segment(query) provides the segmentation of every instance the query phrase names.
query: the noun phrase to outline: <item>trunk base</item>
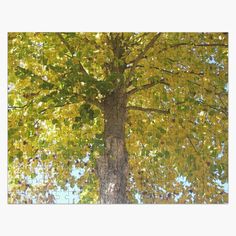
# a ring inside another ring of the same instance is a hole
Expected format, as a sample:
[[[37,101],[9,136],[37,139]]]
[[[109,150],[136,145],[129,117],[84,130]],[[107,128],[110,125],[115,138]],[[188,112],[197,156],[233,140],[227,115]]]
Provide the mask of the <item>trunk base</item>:
[[[124,141],[122,139],[114,137],[110,137],[106,139],[106,146],[105,157],[98,159],[98,173],[100,180],[100,199],[101,203],[112,204],[127,203],[126,188],[127,183],[128,165],[128,157],[127,152],[124,145]]]

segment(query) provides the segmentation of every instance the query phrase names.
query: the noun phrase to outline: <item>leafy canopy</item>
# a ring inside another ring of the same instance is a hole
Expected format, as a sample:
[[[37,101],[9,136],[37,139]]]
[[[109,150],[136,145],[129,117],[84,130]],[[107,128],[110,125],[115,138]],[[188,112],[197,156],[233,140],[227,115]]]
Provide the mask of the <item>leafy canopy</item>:
[[[227,110],[228,106],[228,35],[223,33],[56,33],[9,33],[9,98],[8,132],[9,166],[9,203],[34,202],[56,202],[56,192],[63,191],[79,194],[78,203],[94,203],[98,201],[99,182],[96,172],[96,159],[103,154],[103,110],[100,103],[121,83],[125,83],[128,96],[126,131],[126,143],[129,155],[128,197],[130,202],[159,203],[227,203],[228,195],[224,186],[228,179],[228,142],[227,138],[228,118]]]

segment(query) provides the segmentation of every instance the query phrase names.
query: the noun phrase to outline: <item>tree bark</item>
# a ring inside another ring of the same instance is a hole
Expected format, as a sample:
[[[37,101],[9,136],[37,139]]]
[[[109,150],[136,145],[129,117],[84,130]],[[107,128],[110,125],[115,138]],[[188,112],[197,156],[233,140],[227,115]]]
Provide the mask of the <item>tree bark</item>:
[[[100,202],[104,204],[111,204],[128,203],[127,201],[126,188],[127,184],[128,162],[128,154],[126,149],[125,140],[125,130],[126,108],[126,95],[120,88],[115,91],[107,96],[104,100],[104,146],[105,144],[104,156],[98,160],[97,167],[98,165],[98,174],[100,181]]]

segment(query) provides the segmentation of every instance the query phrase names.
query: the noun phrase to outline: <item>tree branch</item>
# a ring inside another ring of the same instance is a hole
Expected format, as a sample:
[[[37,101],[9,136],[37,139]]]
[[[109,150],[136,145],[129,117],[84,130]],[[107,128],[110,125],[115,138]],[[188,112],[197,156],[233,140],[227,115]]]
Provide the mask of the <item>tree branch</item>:
[[[56,33],[56,34],[68,50],[71,54],[73,58],[74,56],[75,52],[74,48],[70,45],[62,35],[61,33]],[[79,60],[77,60],[77,64],[78,62],[80,72],[86,76],[90,76],[89,75]]]
[[[70,45],[62,35],[61,33],[56,33],[59,38],[71,54],[74,58],[75,51],[74,48]],[[103,106],[102,105],[98,100],[94,99],[94,100],[84,97],[81,96],[84,99],[83,100],[96,106],[102,110],[103,110]],[[77,60],[77,64],[79,65],[79,69],[82,74],[86,76],[89,76],[88,72],[85,69],[79,60]],[[80,95],[78,93],[78,96],[80,96]]]
[[[182,71],[184,70],[177,71],[169,70],[161,68],[154,66],[150,66],[150,68],[156,69],[162,72],[167,73],[173,75],[179,75],[183,73],[184,74],[190,74],[195,75],[201,77],[205,76],[205,73],[200,71],[201,72],[192,71],[194,70],[186,71]],[[222,95],[222,92],[217,92],[207,88],[203,87],[203,88],[206,92],[213,93],[218,96]],[[191,83],[200,87],[202,87],[202,85],[194,81],[188,80],[186,81],[190,83]],[[162,84],[165,84],[169,86],[171,85],[165,82],[162,82]],[[139,65],[136,66],[139,67],[143,67],[145,66]]]
[[[97,100],[92,100],[88,98],[84,97],[83,96],[84,101],[91,104],[92,105],[96,106],[97,107],[102,111],[104,111],[104,107],[102,102],[100,102]]]
[[[166,110],[162,110],[154,108],[146,108],[135,106],[127,106],[127,110],[136,110],[140,111],[149,112],[149,113],[154,112],[162,114],[170,114],[170,109]]]
[[[137,57],[134,61],[132,66],[130,70],[130,72],[127,79],[126,84],[127,85],[128,85],[131,78],[137,65],[142,58],[144,57],[147,52],[155,43],[159,37],[160,37],[161,33],[159,33],[155,35],[152,39],[146,46],[144,49]]]
[[[71,46],[65,39],[62,35],[61,33],[56,33],[56,34],[64,45],[65,45],[68,50],[71,54],[73,57],[75,52],[75,51],[73,47],[71,47]]]
[[[199,156],[200,153],[199,152],[192,141],[192,140],[188,134],[186,137],[194,150]],[[185,130],[186,128],[181,124],[180,123],[181,128]]]
[[[156,69],[162,72],[172,74],[178,75],[182,73],[191,74],[200,76],[204,76],[204,73],[202,72],[189,71],[185,71],[181,70],[182,71],[177,71],[169,70],[161,68],[154,66],[149,67],[155,69]],[[143,67],[142,65],[138,65],[139,67]]]
[[[75,102],[73,103],[66,103],[59,105],[50,106],[40,111],[39,113],[43,113],[48,110],[50,109],[59,108],[69,105],[76,104],[80,102]]]
[[[226,108],[220,106],[218,107],[211,104],[208,104],[203,102],[201,105],[209,107],[219,112],[222,112],[227,118],[228,116],[228,112]]]
[[[30,106],[33,102],[33,100],[32,100],[26,104],[22,106],[8,106],[8,110],[21,109],[23,109]]]
[[[24,67],[17,66],[16,68],[17,70],[22,72],[24,73],[26,77],[33,77],[38,79],[42,81],[42,82],[46,82],[50,83],[49,82],[43,79],[43,75],[39,75],[34,73],[32,70],[23,68]],[[55,86],[54,83],[53,85]]]
[[[169,86],[171,85],[163,80],[159,80],[161,81],[156,81],[151,83],[145,84],[139,87],[133,89],[127,92],[127,97],[131,96],[131,95],[140,91],[148,89],[158,84],[163,84]]]
[[[172,45],[171,45],[168,47],[166,47],[158,51],[157,54],[161,53],[170,49],[179,47],[184,46],[200,47],[212,47],[217,46],[224,47],[228,47],[228,44],[212,43],[211,45],[210,43],[196,44],[190,42],[186,42],[184,43],[180,43]]]
[[[194,150],[198,155],[199,153],[199,152],[193,143],[190,137],[187,135],[187,138]]]
[[[23,108],[27,107],[27,104],[23,106],[8,106],[8,110],[21,109],[25,109]]]
[[[75,94],[73,95],[77,95],[81,97],[84,102],[90,103],[91,105],[95,105],[95,106],[103,111],[104,108],[103,107],[102,103],[100,103],[100,102],[96,100],[92,100],[83,96],[78,95],[80,94]],[[60,108],[64,107],[68,105],[77,104],[83,101],[77,101],[78,102],[69,102],[59,105],[50,106],[40,111],[40,113],[44,113],[46,111],[50,109],[59,108]]]

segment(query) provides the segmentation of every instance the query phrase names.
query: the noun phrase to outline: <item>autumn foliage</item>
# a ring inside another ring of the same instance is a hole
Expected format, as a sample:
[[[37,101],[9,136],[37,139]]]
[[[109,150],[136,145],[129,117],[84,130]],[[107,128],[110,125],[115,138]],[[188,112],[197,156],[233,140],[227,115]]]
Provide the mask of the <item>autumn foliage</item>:
[[[228,175],[228,33],[9,33],[8,122],[9,203],[57,203],[58,192],[67,192],[75,203],[102,203],[100,195],[114,190],[112,183],[101,185],[101,181],[111,181],[112,177],[102,172],[106,163],[99,165],[99,160],[104,160],[104,154],[114,165],[118,165],[117,158],[122,157],[122,167],[112,169],[115,178],[118,173],[125,176],[122,180],[116,179],[115,186],[119,183],[126,191],[123,200],[113,200],[118,203],[225,203],[229,200],[227,191]],[[123,110],[122,116],[112,117],[114,125],[104,123],[110,110],[113,115]],[[124,132],[118,138],[114,135],[119,128],[115,129],[118,122],[124,126]],[[109,188],[102,193],[100,188]],[[109,164],[106,171],[113,167]],[[114,154],[117,149],[121,154]],[[119,96],[120,102],[116,102]]]

